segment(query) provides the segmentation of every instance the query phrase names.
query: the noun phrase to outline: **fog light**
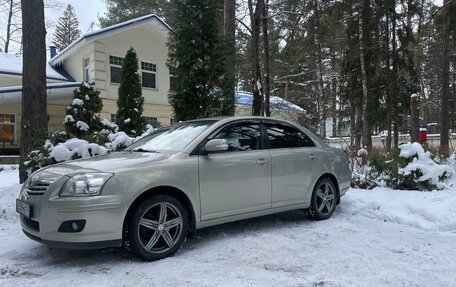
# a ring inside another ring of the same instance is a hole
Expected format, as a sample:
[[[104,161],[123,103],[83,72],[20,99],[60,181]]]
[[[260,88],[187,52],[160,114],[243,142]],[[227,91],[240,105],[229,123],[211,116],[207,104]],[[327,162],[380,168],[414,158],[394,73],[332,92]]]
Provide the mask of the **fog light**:
[[[84,229],[86,222],[86,220],[69,220],[71,221],[66,221],[61,224],[58,230],[60,232],[66,232],[73,233],[80,232]]]

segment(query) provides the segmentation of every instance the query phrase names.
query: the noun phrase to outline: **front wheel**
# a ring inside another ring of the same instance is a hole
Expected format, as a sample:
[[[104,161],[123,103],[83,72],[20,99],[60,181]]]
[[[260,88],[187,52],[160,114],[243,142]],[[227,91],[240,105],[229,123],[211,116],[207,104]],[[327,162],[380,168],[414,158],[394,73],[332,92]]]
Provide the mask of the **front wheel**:
[[[337,194],[336,189],[332,181],[328,178],[321,178],[316,184],[314,188],[312,196],[310,209],[309,209],[311,217],[316,220],[324,220],[330,218],[334,212],[336,207],[337,201]]]
[[[130,220],[128,230],[131,252],[135,255],[144,260],[149,261],[158,260],[172,255],[178,251],[185,241],[188,230],[188,213],[182,203],[173,197],[165,195],[157,195],[149,198],[140,204],[134,212]]]

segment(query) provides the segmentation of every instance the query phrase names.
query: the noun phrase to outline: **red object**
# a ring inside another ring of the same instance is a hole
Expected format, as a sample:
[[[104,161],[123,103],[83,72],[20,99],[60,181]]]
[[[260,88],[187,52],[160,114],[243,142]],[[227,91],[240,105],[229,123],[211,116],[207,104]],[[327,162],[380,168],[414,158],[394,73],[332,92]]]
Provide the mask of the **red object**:
[[[419,143],[425,143],[427,140],[427,129],[425,128],[420,128],[419,131]]]

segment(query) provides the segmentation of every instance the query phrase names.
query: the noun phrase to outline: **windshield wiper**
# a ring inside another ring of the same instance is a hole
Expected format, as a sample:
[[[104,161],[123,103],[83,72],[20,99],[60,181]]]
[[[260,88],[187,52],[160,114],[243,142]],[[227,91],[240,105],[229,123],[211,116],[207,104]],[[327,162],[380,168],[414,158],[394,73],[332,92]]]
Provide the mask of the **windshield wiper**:
[[[152,150],[148,150],[141,148],[134,148],[136,149],[132,149],[131,151],[138,152],[148,152],[155,153],[159,153],[158,151]]]

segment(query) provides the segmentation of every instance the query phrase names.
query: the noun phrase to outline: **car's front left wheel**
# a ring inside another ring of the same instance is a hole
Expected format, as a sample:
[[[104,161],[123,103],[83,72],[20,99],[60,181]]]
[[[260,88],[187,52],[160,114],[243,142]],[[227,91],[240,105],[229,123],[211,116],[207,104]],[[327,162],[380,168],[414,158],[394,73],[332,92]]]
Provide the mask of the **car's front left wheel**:
[[[157,195],[149,198],[142,202],[137,208],[130,219],[128,230],[129,247],[132,253],[144,260],[150,261],[157,260],[170,256],[178,251],[185,241],[188,230],[189,223],[187,210],[182,203],[173,197],[166,195]]]

